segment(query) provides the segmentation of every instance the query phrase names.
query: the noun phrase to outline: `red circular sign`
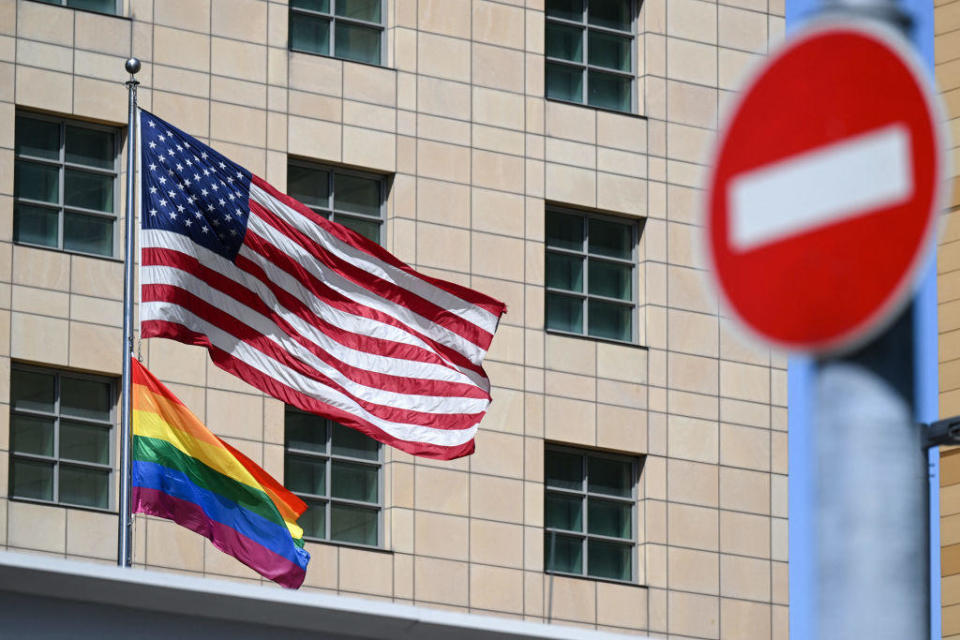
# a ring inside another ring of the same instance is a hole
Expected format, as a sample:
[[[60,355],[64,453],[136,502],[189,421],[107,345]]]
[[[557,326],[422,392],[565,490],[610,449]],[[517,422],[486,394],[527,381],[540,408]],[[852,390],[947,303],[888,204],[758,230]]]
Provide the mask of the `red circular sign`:
[[[751,332],[779,346],[818,352],[846,347],[878,328],[902,303],[924,258],[934,245],[935,216],[941,205],[944,168],[940,108],[913,53],[893,34],[877,28],[834,23],[816,26],[791,39],[744,88],[717,146],[706,193],[705,250],[722,301]]]

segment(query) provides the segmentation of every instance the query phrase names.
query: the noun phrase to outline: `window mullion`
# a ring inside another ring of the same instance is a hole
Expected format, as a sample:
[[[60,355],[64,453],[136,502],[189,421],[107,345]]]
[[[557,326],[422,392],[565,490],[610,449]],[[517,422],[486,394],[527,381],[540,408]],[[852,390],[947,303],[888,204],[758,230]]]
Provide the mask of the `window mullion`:
[[[325,505],[325,525],[324,538],[327,540],[332,540],[332,503],[333,499],[332,486],[332,482],[333,452],[332,448],[333,432],[333,422],[328,419],[324,420],[327,433],[326,444],[327,456],[327,463],[325,466],[325,491],[327,498]]]
[[[336,53],[335,39],[337,15],[336,14],[336,0],[331,0],[331,17],[329,25],[329,55],[335,57]]]
[[[54,427],[53,450],[52,454],[54,458],[53,480],[53,500],[56,504],[60,502],[60,483],[59,479],[60,471],[60,441],[61,377],[59,373],[54,375],[54,408],[55,412]]]
[[[58,172],[59,177],[58,192],[59,205],[58,214],[57,247],[60,251],[64,249],[64,237],[65,199],[65,145],[66,139],[65,126],[65,122],[61,121],[59,124],[60,132],[60,150]]]

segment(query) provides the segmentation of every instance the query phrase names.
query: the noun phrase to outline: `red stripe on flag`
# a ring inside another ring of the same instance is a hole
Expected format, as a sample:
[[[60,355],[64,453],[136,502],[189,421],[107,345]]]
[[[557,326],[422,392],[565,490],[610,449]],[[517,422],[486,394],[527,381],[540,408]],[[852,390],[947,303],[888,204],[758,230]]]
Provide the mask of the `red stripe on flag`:
[[[261,298],[235,281],[203,265],[193,257],[172,250],[156,249],[144,249],[143,266],[160,266],[177,269],[189,273],[213,288],[220,291],[272,321],[292,340],[313,355],[357,383],[396,392],[441,396],[481,398],[489,398],[489,394],[471,384],[387,374],[361,369],[344,362],[302,335],[277,313],[265,304]],[[343,343],[342,338],[352,336],[357,343],[365,338],[323,323],[322,331],[333,340]],[[367,352],[379,356],[396,357],[388,352],[400,350],[393,346],[406,346],[391,341],[388,348],[382,348],[378,351],[368,347]],[[402,350],[413,355],[428,356],[430,351],[413,348]],[[315,325],[315,315],[306,319],[310,324]],[[434,357],[433,362],[449,367],[438,358]],[[288,296],[290,302],[296,302],[292,296]],[[215,319],[204,318],[215,324]],[[159,296],[153,300],[164,301]],[[426,362],[425,358],[416,362]],[[388,342],[380,339],[380,343]]]
[[[237,559],[261,575],[286,587],[296,589],[301,586],[306,574],[300,567],[225,524],[212,519],[204,512],[203,508],[195,503],[172,496],[162,491],[145,487],[132,486],[133,512],[146,514],[170,520],[209,539],[215,547]]]
[[[388,314],[348,300],[315,277],[301,265],[271,243],[248,230],[245,239],[245,247],[263,258],[295,279],[315,296],[324,300],[331,299],[331,304],[346,312],[378,321],[396,327],[428,344],[437,353],[456,367],[469,369],[487,378],[482,368],[474,363],[466,356],[452,347],[443,344]],[[258,265],[247,259],[242,254],[237,256],[236,263],[238,267],[267,284],[271,281]]]
[[[341,410],[296,390],[261,372],[212,344],[208,337],[175,323],[158,320],[147,320],[142,325],[143,338],[164,337],[207,348],[214,363],[222,369],[244,380],[256,388],[286,403],[308,412],[322,415],[345,426],[356,429],[379,441],[411,454],[429,458],[447,460],[471,454],[474,450],[474,439],[452,447],[430,443],[401,440],[353,414]]]
[[[184,289],[169,285],[158,285],[144,284],[142,288],[142,302],[166,302],[180,306],[260,352],[269,358],[303,376],[343,394],[372,415],[386,421],[423,426],[440,429],[463,429],[478,423],[484,413],[435,413],[395,407],[366,400],[358,396],[325,374],[300,360],[267,337],[220,309]],[[413,395],[422,395],[409,383],[405,388],[401,387],[395,392]],[[456,399],[457,396],[433,396],[439,399]],[[417,384],[423,380],[414,379]]]
[[[460,298],[466,302],[482,308],[497,317],[506,312],[506,305],[499,301],[478,291],[453,283],[418,273],[377,244],[345,227],[333,223],[316,215],[309,208],[292,198],[280,192],[271,185],[256,175],[251,175],[251,182],[264,190],[267,194],[293,209],[317,221],[327,231],[343,242],[375,256],[382,261],[436,287]]]
[[[489,347],[493,334],[445,309],[409,291],[358,268],[326,250],[320,245],[306,236],[287,222],[282,220],[255,201],[250,200],[251,212],[305,251],[317,261],[348,280],[387,301],[403,307],[433,323],[443,327],[484,349]],[[249,241],[252,231],[248,229],[245,245]],[[319,221],[323,218],[311,213],[311,217]]]

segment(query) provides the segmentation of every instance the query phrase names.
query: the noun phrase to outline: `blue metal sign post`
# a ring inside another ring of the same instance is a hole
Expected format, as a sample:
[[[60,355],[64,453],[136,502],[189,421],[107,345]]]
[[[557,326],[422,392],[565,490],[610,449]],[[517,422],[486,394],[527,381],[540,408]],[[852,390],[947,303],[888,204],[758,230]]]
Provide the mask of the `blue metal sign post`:
[[[857,412],[832,413],[841,406],[839,387],[858,388],[858,394],[874,394],[873,402],[889,402],[887,412],[875,414],[878,421],[898,413],[891,423],[930,423],[938,418],[936,261],[932,259],[912,304],[888,333],[860,352],[846,358],[817,361],[803,356],[792,356],[789,363],[790,583],[790,633],[792,638],[845,637],[847,632],[874,631],[869,637],[924,637],[928,626],[930,638],[940,638],[940,600],[938,478],[939,451],[935,448],[928,450],[929,501],[916,495],[917,487],[889,486],[886,491],[904,494],[890,497],[892,502],[903,498],[911,503],[904,513],[917,511],[898,536],[877,536],[855,543],[852,531],[833,549],[825,549],[824,529],[844,524],[844,516],[862,520],[883,514],[878,509],[860,508],[852,498],[857,490],[883,491],[882,482],[848,492],[847,499],[823,492],[823,482],[846,476],[842,469],[872,464],[865,452],[880,452],[895,445],[894,441],[877,442],[866,429],[856,441],[835,436],[835,428]],[[929,558],[913,558],[924,566],[911,569],[924,584],[899,584],[903,597],[929,593],[929,618],[922,615],[914,605],[912,613],[901,617],[902,629],[876,624],[886,613],[876,596],[893,597],[893,590],[852,598],[836,607],[838,580],[856,585],[855,573],[871,558],[862,546],[880,543],[899,544],[912,537],[912,554],[921,548],[915,537],[929,531]],[[889,20],[898,13],[907,18],[907,35],[925,63],[933,81],[933,3],[929,0],[785,0],[788,35],[825,10],[859,12],[873,19]],[[874,606],[872,630],[869,621],[857,629],[856,608]],[[913,442],[915,433],[900,432],[901,445],[910,448],[923,445]],[[899,473],[916,475],[919,460],[912,460]],[[878,379],[887,384],[887,390],[876,388]],[[860,403],[859,409],[870,408],[869,400]],[[830,563],[839,561],[847,563],[840,569]],[[873,466],[873,478],[878,477],[880,467]],[[899,393],[885,393],[891,387],[898,388]],[[912,370],[902,366],[912,361]],[[894,359],[901,358],[898,370]]]

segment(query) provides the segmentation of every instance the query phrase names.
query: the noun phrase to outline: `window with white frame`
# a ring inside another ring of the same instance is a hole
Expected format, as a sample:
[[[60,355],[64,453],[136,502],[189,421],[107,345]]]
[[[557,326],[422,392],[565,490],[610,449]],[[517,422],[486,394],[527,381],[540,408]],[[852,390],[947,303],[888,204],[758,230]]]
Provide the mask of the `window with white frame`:
[[[114,381],[108,378],[39,367],[16,364],[11,369],[10,438],[10,494],[12,498],[104,509],[111,508],[114,410],[116,394]]]
[[[119,15],[118,0],[36,0],[40,2],[96,12],[115,15]]]
[[[636,249],[640,233],[638,221],[628,219],[551,207],[546,212],[545,281],[546,285],[545,326],[549,330],[625,342],[636,342]]]
[[[384,28],[383,22],[384,14],[383,0],[289,0],[289,47],[293,50],[330,56],[377,65],[382,64]]]
[[[383,176],[315,164],[304,161],[290,161],[288,165],[287,193],[322,216],[347,227],[375,242],[382,244],[382,236],[385,211],[385,181]]]
[[[544,548],[545,568],[547,572],[586,576],[628,582],[636,581],[636,496],[639,471],[638,458],[547,444],[545,451],[545,531]]]
[[[545,88],[547,98],[589,105],[602,108],[626,112],[634,111],[635,40],[634,30],[635,0],[546,0],[545,50],[546,60]]]
[[[380,546],[382,542],[382,446],[362,433],[321,417],[287,406],[285,413],[285,458],[284,485],[307,503],[308,509],[298,520],[306,538],[369,546]]]
[[[114,256],[116,252],[118,181],[118,133],[115,129],[29,113],[21,113],[16,116],[15,138],[14,241],[23,244],[55,248],[66,251],[103,256]]]

